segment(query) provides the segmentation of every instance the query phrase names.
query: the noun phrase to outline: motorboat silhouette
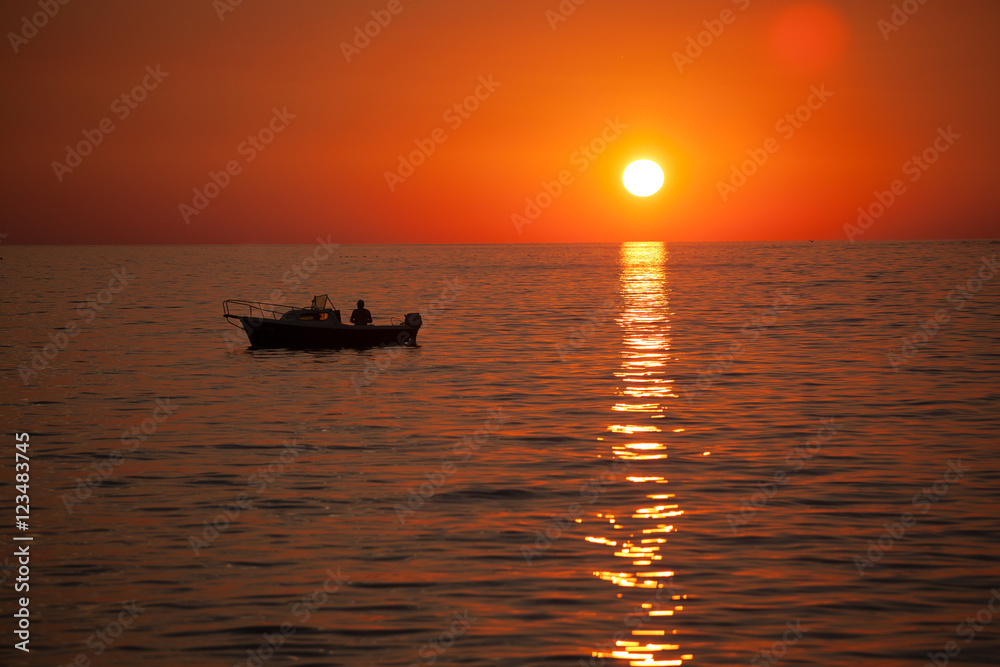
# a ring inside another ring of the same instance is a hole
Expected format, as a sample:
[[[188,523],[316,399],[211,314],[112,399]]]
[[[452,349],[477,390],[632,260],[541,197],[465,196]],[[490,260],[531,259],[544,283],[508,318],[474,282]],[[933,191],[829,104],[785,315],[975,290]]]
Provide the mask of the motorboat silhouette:
[[[342,323],[340,310],[330,307],[328,294],[314,296],[310,306],[303,308],[279,304],[230,299],[223,301],[224,316],[229,323],[244,329],[252,348],[366,348],[397,345],[415,346],[417,334],[422,323],[420,313],[407,313],[401,322],[394,322],[387,325],[366,325],[358,326]]]

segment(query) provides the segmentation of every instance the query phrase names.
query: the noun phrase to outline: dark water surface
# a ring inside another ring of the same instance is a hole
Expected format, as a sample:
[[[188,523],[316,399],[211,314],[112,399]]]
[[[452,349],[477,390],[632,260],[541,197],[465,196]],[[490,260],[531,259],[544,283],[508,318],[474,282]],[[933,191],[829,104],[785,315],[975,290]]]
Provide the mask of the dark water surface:
[[[915,666],[950,647],[953,665],[1000,665],[1000,277],[982,266],[1000,247],[986,242],[450,246],[58,247],[4,247],[2,264],[3,507],[14,506],[14,432],[30,433],[30,530],[15,531],[12,513],[2,523],[4,665],[733,665]],[[275,300],[301,305],[325,291],[343,312],[363,297],[379,323],[417,309],[425,317],[417,349],[367,351],[256,351],[220,316],[223,298]],[[30,537],[31,654],[12,650],[16,535]]]

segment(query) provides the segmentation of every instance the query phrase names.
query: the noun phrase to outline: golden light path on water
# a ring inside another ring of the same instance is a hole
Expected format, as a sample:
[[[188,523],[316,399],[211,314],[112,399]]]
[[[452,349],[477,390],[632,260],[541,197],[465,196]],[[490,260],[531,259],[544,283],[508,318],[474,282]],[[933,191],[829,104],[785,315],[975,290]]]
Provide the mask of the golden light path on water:
[[[603,535],[588,535],[585,540],[604,546],[623,562],[617,571],[595,571],[594,576],[635,593],[639,588],[644,590],[610,650],[592,651],[592,658],[621,660],[633,667],[676,666],[694,658],[667,638],[677,632],[665,626],[663,619],[682,611],[685,595],[674,592],[671,582],[674,573],[664,564],[664,548],[674,528],[672,521],[683,514],[667,489],[668,480],[660,475],[667,454],[660,427],[650,422],[664,417],[666,407],[661,401],[676,398],[667,370],[670,351],[669,305],[666,272],[667,251],[662,243],[623,243],[619,256],[621,302],[617,321],[624,333],[621,367],[615,374],[618,380],[617,401],[612,407],[617,422],[608,426],[610,454],[626,471],[627,482],[645,487],[647,503],[625,515],[598,513],[595,520],[608,531]]]

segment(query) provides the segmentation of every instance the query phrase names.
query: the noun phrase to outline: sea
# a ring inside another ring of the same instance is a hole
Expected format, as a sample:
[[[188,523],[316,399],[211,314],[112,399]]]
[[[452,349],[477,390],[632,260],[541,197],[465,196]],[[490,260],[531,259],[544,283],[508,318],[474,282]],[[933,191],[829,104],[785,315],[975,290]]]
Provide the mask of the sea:
[[[495,245],[337,245],[328,236],[305,246],[3,246],[0,339],[3,375],[0,492],[7,512],[0,531],[0,664],[16,666],[573,666],[775,665],[908,667],[1000,664],[1000,282],[997,241],[539,244]],[[226,298],[303,306],[324,293],[346,317],[360,298],[380,325],[419,311],[423,320],[416,347],[310,351],[249,349],[245,333],[222,316]]]

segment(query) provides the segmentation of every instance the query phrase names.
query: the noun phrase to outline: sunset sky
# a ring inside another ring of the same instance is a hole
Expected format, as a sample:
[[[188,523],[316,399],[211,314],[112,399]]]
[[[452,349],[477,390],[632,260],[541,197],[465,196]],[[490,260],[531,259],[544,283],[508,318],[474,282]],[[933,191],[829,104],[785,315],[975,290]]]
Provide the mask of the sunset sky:
[[[340,243],[492,243],[648,240],[716,241],[848,238],[861,206],[874,214],[867,229],[855,229],[856,240],[1000,237],[997,151],[1000,146],[1000,3],[990,0],[882,0],[722,0],[690,2],[577,0],[378,0],[366,1],[174,0],[167,2],[8,0],[0,9],[3,32],[3,244],[311,243],[319,235]],[[646,199],[624,190],[620,174],[639,157],[657,161],[667,174],[664,189]]]

